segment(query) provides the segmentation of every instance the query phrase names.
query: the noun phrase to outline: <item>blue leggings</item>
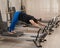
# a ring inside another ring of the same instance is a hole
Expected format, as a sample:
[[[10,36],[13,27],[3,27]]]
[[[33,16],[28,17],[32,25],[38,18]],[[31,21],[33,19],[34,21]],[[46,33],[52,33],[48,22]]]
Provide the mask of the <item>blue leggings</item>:
[[[18,21],[19,14],[22,12],[18,11],[14,13],[13,18],[11,22],[10,26],[8,30],[10,32],[14,30],[15,28],[15,26]]]

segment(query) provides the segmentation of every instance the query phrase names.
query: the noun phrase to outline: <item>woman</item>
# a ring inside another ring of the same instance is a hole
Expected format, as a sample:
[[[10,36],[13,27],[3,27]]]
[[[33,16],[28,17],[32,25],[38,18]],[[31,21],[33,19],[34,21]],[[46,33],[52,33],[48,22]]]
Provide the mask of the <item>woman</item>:
[[[16,25],[18,21],[22,21],[28,24],[32,24],[33,26],[40,27],[39,23],[40,24],[43,26],[46,26],[42,24],[37,21],[37,19],[32,16],[27,14],[23,12],[17,11],[19,12],[15,12],[12,20],[9,28],[9,32],[7,33],[12,34],[17,33],[13,30],[15,29],[15,25]]]

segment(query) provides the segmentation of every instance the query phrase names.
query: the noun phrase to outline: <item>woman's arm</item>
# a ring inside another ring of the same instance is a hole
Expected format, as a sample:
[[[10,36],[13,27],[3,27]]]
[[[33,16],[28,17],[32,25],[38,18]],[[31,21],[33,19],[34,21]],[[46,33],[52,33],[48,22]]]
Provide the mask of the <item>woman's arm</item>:
[[[38,22],[39,25],[46,26],[45,24],[44,24],[39,21]]]
[[[32,25],[37,27],[44,26],[45,26],[45,25],[38,21],[38,23],[36,23],[32,20],[29,20],[29,21]]]
[[[32,20],[29,20],[29,21],[33,26],[40,27],[40,25],[36,23]]]

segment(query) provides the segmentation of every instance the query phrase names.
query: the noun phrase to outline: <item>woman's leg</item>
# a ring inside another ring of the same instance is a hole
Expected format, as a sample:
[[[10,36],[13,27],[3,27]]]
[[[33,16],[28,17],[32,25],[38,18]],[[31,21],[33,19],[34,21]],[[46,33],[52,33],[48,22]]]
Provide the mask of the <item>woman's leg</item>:
[[[18,22],[18,17],[20,13],[19,11],[17,12],[15,12],[12,20],[9,28],[9,32],[10,32],[14,31],[16,23]]]

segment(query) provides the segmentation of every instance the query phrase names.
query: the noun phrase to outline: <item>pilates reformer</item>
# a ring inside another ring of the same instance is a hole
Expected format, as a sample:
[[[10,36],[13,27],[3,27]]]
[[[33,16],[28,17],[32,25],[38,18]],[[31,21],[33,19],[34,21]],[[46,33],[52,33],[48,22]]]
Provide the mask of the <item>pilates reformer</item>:
[[[7,37],[19,37],[23,35],[23,32],[17,32],[16,34],[10,35],[6,32],[8,32],[8,29],[7,22],[3,22],[2,20],[1,11],[0,12],[0,36]],[[48,34],[44,32],[45,33],[41,33],[43,34],[40,36],[39,44],[45,37],[45,35],[46,35]],[[37,39],[32,41],[35,43],[35,40],[36,42],[40,31],[40,28],[39,30],[36,38]],[[28,24],[27,26],[29,26]],[[43,37],[44,35],[44,38]],[[42,40],[42,38],[43,38],[43,39]],[[41,41],[40,42],[40,40],[41,40]],[[40,45],[40,47],[41,47],[41,46]]]

